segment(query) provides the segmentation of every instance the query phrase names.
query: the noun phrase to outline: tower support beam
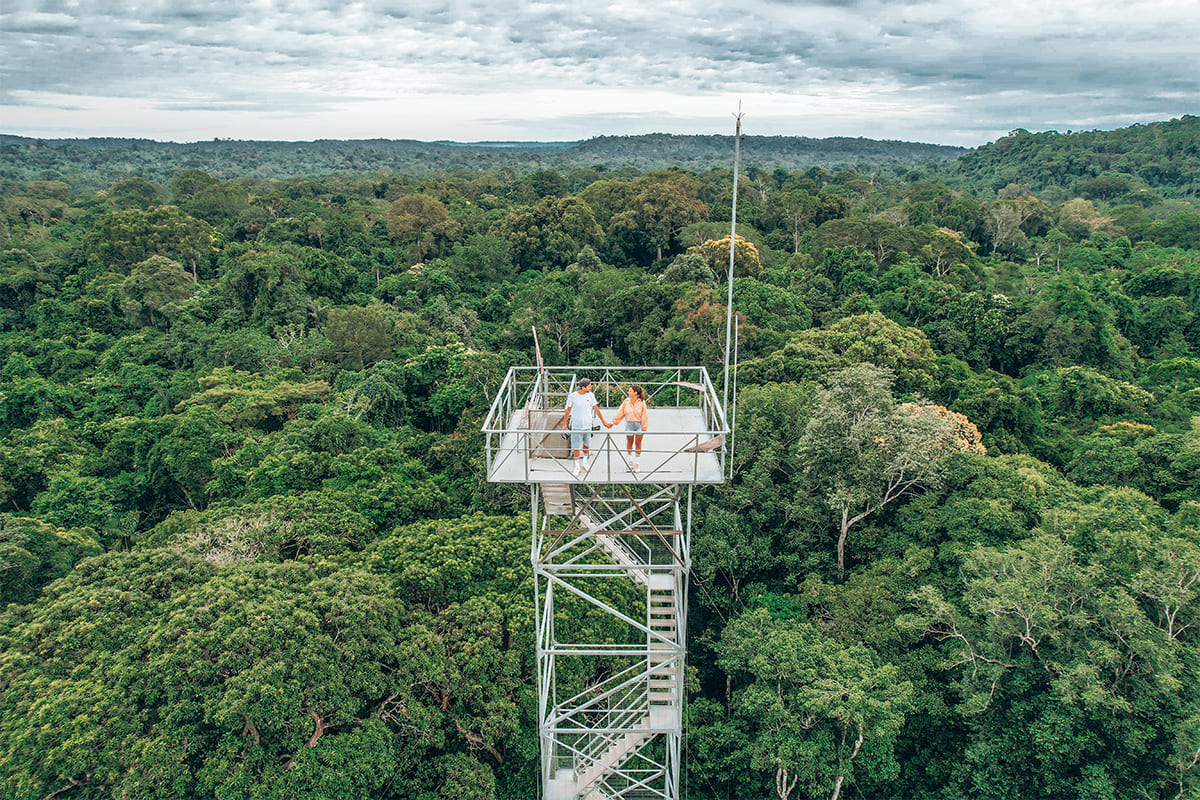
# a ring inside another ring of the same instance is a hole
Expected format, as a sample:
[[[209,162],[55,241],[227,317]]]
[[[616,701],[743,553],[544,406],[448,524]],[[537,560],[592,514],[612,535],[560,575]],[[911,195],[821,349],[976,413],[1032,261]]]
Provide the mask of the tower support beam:
[[[724,412],[704,368],[588,369],[602,407],[615,407],[628,384],[639,383],[653,400],[643,471],[633,470],[623,453],[624,431],[593,433],[593,470],[577,478],[556,462],[559,432],[546,426],[575,384],[577,368],[543,368],[536,377],[511,369],[483,428],[488,441],[489,480],[531,484],[531,564],[534,578],[541,784],[544,800],[675,800],[679,799],[692,503],[695,486],[723,482],[726,430]]]

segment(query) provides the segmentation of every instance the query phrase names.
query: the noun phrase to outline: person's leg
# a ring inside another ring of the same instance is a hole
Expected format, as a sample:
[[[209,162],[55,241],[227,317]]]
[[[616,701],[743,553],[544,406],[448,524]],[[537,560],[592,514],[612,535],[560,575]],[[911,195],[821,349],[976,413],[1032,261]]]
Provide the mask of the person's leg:
[[[634,447],[635,453],[634,455],[635,463],[640,463],[640,459],[642,452],[642,447],[643,435],[639,434],[634,437]]]
[[[634,445],[634,441],[635,437],[631,434],[626,436],[626,447],[627,455],[632,455]]]
[[[583,467],[583,463],[581,457],[581,452],[583,448],[583,434],[572,431],[570,435],[573,460],[573,472],[577,477],[581,474]]]

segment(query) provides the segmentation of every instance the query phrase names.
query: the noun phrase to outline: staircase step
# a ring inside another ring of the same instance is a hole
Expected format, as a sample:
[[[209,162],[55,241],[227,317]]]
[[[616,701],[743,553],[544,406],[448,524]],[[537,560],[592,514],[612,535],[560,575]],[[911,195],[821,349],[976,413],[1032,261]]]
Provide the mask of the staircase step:
[[[596,539],[601,545],[604,550],[617,565],[627,567],[626,573],[632,580],[643,585],[648,585],[648,578],[646,572],[642,569],[634,569],[642,566],[637,560],[620,541],[618,537],[597,533]]]
[[[574,501],[572,489],[569,484],[542,484],[541,489],[544,507],[547,515],[574,515]]]
[[[655,573],[652,577],[650,584],[650,588],[654,591],[659,592],[673,592],[675,587],[675,580],[674,576],[668,573]]]
[[[599,755],[595,761],[579,773],[578,787],[587,788],[600,778],[621,765],[654,735],[649,729],[650,717],[647,713],[637,723],[638,727],[621,736]],[[585,793],[585,797],[590,795]]]

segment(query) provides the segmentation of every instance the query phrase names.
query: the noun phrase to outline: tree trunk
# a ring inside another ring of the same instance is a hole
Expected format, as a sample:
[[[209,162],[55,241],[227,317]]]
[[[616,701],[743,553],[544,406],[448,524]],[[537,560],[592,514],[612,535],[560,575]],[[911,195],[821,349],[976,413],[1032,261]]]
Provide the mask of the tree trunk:
[[[258,746],[260,743],[260,735],[255,726],[251,723],[247,714],[243,712],[244,726],[242,733],[243,736],[252,736],[255,745]]]
[[[830,800],[839,800],[845,777],[844,771],[840,771],[840,764],[839,766],[839,773],[835,781],[834,790]],[[856,742],[852,752],[848,760],[852,762],[856,758],[860,751],[864,740],[864,733],[860,725]],[[845,731],[843,731],[843,746],[845,742]]]
[[[844,579],[845,565],[845,546],[850,528],[867,517],[874,511],[876,506],[868,506],[866,510],[852,517],[849,516],[849,506],[842,506],[842,518],[840,522],[840,531],[837,546],[838,575],[840,580]]]
[[[84,783],[73,777],[71,777],[67,785],[46,795],[42,800],[51,800],[61,794],[83,785]]]
[[[845,563],[845,545],[848,535],[850,524],[849,520],[848,507],[843,507],[839,538],[837,542],[837,552],[838,574],[839,580],[844,579]]]
[[[787,800],[797,784],[799,779],[798,776],[789,779],[788,771],[782,767],[778,767],[776,775],[776,788],[779,800]]]
[[[311,709],[306,710],[314,722],[314,729],[313,733],[305,743],[305,747],[309,748],[313,748],[321,738],[328,726],[321,716]]]

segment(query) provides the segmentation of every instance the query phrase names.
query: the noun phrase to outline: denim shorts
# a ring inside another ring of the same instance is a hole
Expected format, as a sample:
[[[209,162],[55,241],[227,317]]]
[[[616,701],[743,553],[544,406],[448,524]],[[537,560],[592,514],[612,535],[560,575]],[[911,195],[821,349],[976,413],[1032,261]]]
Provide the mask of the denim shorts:
[[[642,429],[642,425],[640,421],[626,421],[625,425],[626,427],[626,431],[631,433],[636,432],[640,432]]]
[[[580,431],[572,430],[570,434],[570,449],[574,451],[590,447],[591,431]]]

